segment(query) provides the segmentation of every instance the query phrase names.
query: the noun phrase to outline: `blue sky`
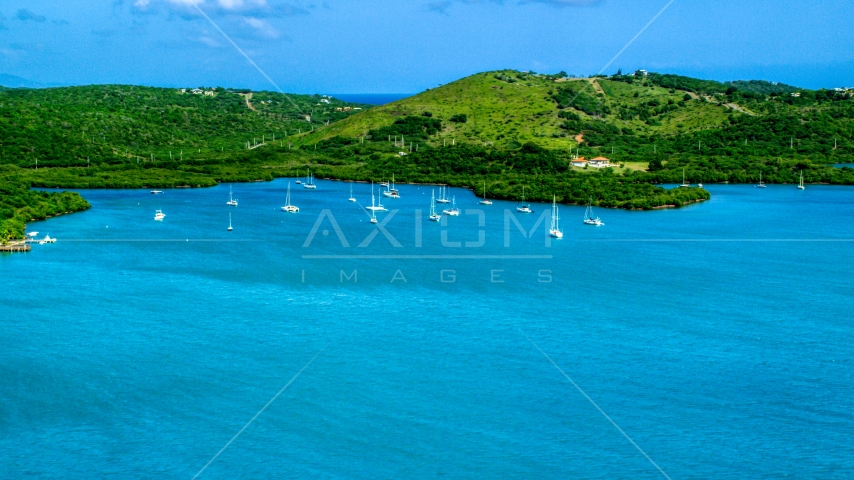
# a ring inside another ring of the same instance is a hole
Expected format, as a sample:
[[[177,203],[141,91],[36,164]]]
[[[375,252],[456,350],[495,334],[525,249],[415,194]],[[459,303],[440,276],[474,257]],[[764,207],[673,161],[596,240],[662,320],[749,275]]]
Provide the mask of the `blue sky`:
[[[4,0],[0,5],[0,74],[15,75],[44,84],[122,83],[167,86],[217,86],[273,89],[272,85],[191,5],[193,1],[285,91],[304,93],[414,93],[476,72],[505,68],[586,75],[600,71],[670,0],[326,0],[306,2],[299,0]],[[854,1],[737,0],[676,0],[606,71],[644,69],[720,80],[765,79],[812,88],[854,85]]]

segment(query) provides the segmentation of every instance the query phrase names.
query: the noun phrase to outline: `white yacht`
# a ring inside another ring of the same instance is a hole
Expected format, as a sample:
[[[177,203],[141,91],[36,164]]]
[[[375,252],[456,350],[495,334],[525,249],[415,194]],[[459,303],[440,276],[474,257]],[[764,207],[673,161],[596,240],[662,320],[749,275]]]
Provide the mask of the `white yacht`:
[[[486,205],[492,205],[492,202],[488,200],[487,201],[486,192],[486,185],[484,181],[484,187],[483,200],[480,201],[479,204]]]
[[[353,187],[351,182],[350,189],[350,197],[348,200],[351,202],[356,202],[356,198],[353,197]]]
[[[315,189],[317,188],[315,184],[313,182],[313,178],[309,170],[307,181],[304,185],[303,183],[304,188],[311,189]]]
[[[592,203],[592,197],[589,202],[584,216],[583,223],[587,225],[599,226],[603,226],[604,224],[599,218],[593,216]]]
[[[460,214],[460,210],[456,207],[455,202],[455,196],[452,200],[452,204],[451,208],[443,210],[443,214],[451,216],[459,216]]]
[[[56,242],[56,238],[51,238],[48,233],[44,238],[38,242],[41,246],[42,245],[50,243],[54,243]]]
[[[385,185],[387,189],[383,194],[383,196],[391,198],[400,198],[399,191],[395,188],[394,181],[394,174],[390,185],[387,182]]]
[[[529,214],[533,213],[533,211],[530,207],[525,201],[524,189],[524,185],[523,187],[521,200],[521,204],[517,207],[517,212],[522,213]]]
[[[233,198],[233,193],[231,185],[230,188],[230,199],[227,203],[227,205],[232,206],[238,206],[238,202],[237,200]]]
[[[436,213],[435,206],[435,191],[433,191],[431,195],[431,204],[429,220],[432,221],[439,221],[442,217]]]
[[[376,212],[375,210],[371,210],[371,217],[370,222],[374,224],[378,223],[378,221],[376,217]],[[372,201],[373,199],[373,194],[372,196]]]
[[[154,220],[159,221],[163,220],[165,218],[165,214],[160,210],[156,210],[155,217],[154,215]]]
[[[758,188],[766,188],[766,186],[762,179],[762,173],[760,170],[759,182],[760,183],[755,186]]]
[[[803,171],[800,172],[800,177],[798,189],[803,190],[805,189],[803,173]]]
[[[164,191],[157,190],[153,190],[149,193],[154,194],[162,194],[163,192]]]
[[[230,211],[229,213],[229,225],[227,231],[231,231],[233,230],[232,225],[232,217]]]
[[[288,187],[286,201],[286,205],[281,208],[281,210],[289,213],[299,213],[299,208],[291,204],[290,185],[289,182]]]
[[[451,201],[447,197],[447,187],[445,186],[440,186],[440,191],[439,198],[435,201],[438,203],[450,203]]]
[[[556,204],[556,198],[557,197],[553,196],[553,206],[551,218],[551,222],[550,233],[551,237],[559,239],[563,238],[563,234],[559,227],[559,219],[558,208]]]

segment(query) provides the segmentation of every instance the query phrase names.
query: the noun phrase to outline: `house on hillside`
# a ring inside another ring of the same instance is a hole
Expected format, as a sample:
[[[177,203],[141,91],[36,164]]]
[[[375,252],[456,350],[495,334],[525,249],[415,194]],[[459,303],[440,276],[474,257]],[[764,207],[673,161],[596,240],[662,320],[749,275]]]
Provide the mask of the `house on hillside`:
[[[588,165],[588,164],[587,160],[583,157],[578,158],[574,159],[571,161],[571,165],[575,167],[583,168]]]
[[[177,91],[182,94],[185,93],[186,93],[186,89],[184,88],[180,89]]]
[[[322,103],[329,104],[330,102],[327,98],[323,98],[319,101]]]
[[[214,96],[215,94],[215,92],[213,91],[205,91],[204,94],[206,96]]]
[[[197,88],[193,89],[191,91],[192,94],[197,95],[202,94],[203,92],[201,89]]]
[[[589,160],[588,164],[594,168],[603,168],[612,166],[608,158],[602,157],[596,157],[596,158]]]

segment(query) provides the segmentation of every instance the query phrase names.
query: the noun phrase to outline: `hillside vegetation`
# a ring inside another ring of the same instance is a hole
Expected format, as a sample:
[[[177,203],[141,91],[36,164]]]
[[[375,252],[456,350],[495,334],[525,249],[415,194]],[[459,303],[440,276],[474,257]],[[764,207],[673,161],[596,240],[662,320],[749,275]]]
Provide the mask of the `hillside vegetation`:
[[[0,162],[25,167],[65,167],[93,164],[132,164],[181,158],[186,159],[199,158],[214,152],[247,149],[247,143],[280,140],[344,118],[358,111],[336,112],[336,107],[370,108],[316,95],[286,95],[268,92],[236,92],[219,88],[206,90],[211,96],[172,89],[129,86],[105,85],[95,86],[41,89],[7,89],[0,92]]]
[[[760,170],[772,181],[793,182],[803,169],[809,181],[852,184],[849,172],[828,168],[827,164],[854,162],[854,97],[851,91],[809,90],[763,81],[718,82],[654,73],[575,79],[510,71],[477,74],[406,99],[355,115],[303,138],[303,144],[344,144],[358,137],[360,142],[388,142],[390,136],[401,135],[423,148],[464,143],[488,149],[513,150],[531,141],[568,159],[575,155],[590,158],[602,155],[623,166],[618,171],[646,181],[679,181],[684,167],[692,182],[750,182],[758,180]],[[429,128],[415,128],[420,120],[433,122]]]

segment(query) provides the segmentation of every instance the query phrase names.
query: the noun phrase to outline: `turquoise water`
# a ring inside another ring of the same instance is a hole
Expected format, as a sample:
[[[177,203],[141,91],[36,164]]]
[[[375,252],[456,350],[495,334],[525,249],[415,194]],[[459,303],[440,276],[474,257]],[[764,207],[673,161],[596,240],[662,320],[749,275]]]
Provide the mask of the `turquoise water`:
[[[141,191],[84,191],[92,210],[29,225],[60,240],[27,253],[0,256],[4,290],[0,299],[0,477],[125,478],[191,478],[316,355],[315,359],[198,478],[663,478],[651,463],[526,339],[526,334],[672,478],[847,478],[854,467],[853,279],[854,189],[835,187],[709,185],[713,200],[677,210],[633,212],[596,209],[606,226],[584,227],[581,207],[560,207],[565,238],[546,247],[542,230],[525,240],[510,221],[509,247],[505,247],[504,212],[516,204],[502,201],[485,208],[483,228],[475,214],[450,219],[445,226],[423,220],[419,248],[414,208],[428,209],[431,187],[400,185],[402,199],[384,202],[401,210],[385,226],[400,248],[379,233],[367,247],[358,247],[374,229],[365,213],[348,201],[349,184],[319,180],[316,192],[291,186],[299,215],[281,213],[287,181],[233,185],[240,207],[227,208],[228,186],[151,195]],[[329,209],[350,246],[344,247],[327,217],[304,246],[322,210]],[[451,190],[462,209],[478,209],[473,192]],[[535,215],[517,219],[528,230],[548,205],[535,205]],[[369,185],[354,184],[360,204],[370,203]],[[162,223],[152,220],[156,208],[168,215]],[[234,232],[226,232],[231,211]]]

